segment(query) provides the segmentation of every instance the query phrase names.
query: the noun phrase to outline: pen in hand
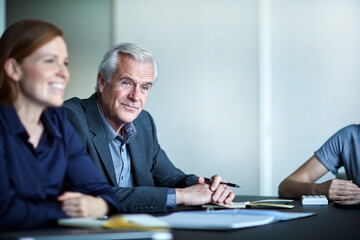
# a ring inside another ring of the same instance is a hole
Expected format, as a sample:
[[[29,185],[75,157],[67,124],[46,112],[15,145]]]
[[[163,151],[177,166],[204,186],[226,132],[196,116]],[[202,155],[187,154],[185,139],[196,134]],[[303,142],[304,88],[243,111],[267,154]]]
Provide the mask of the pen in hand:
[[[240,188],[240,186],[236,184],[228,182],[220,182],[220,184],[224,184],[230,187],[239,188]],[[212,182],[212,179],[208,178],[205,178],[204,176],[205,181],[208,182]]]

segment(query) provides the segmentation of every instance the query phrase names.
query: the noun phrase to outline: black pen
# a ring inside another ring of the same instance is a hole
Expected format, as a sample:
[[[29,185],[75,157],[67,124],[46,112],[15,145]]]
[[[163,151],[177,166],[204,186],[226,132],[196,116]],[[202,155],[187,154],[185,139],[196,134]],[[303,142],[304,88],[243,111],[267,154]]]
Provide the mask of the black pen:
[[[228,182],[221,182],[219,183],[224,184],[230,187],[239,188],[240,188],[240,186],[236,184]],[[205,178],[204,177],[205,181],[209,182],[213,181],[213,180],[209,178]]]

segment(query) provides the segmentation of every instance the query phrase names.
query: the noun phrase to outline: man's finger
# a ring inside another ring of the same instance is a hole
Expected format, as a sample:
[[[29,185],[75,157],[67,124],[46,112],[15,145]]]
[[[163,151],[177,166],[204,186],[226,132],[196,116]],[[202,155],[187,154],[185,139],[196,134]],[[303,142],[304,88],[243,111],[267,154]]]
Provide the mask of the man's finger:
[[[219,175],[214,175],[212,178],[213,181],[211,185],[211,190],[213,191],[217,190],[217,189],[219,186],[222,179]]]
[[[212,200],[213,202],[217,202],[219,199],[219,198],[223,192],[225,188],[225,186],[221,184],[219,185],[218,186],[212,196]]]

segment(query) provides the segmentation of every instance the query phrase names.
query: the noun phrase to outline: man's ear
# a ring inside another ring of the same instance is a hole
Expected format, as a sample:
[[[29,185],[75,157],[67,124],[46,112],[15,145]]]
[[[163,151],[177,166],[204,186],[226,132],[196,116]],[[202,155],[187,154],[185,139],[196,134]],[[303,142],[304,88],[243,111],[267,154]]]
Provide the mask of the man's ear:
[[[6,60],[4,66],[4,70],[10,79],[11,79],[16,82],[20,81],[22,73],[18,63],[15,59],[11,58],[10,58]]]
[[[104,88],[105,82],[105,81],[99,72],[97,78],[97,82],[98,88],[100,93],[102,93]]]

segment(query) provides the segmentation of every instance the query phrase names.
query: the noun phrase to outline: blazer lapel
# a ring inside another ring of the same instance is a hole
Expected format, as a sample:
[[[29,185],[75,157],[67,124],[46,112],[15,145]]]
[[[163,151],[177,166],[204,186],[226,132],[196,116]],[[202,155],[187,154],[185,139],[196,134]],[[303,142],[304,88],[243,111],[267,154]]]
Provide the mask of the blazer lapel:
[[[128,144],[128,148],[131,160],[131,167],[134,177],[134,185],[137,186],[145,186],[149,185],[148,181],[146,181],[146,178],[144,172],[144,168],[146,169],[144,165],[143,160],[137,146],[136,145],[136,140],[137,136]]]
[[[95,147],[98,153],[99,157],[99,161],[101,161],[105,167],[106,170],[111,179],[113,186],[117,186],[116,177],[113,163],[110,150],[108,144],[105,133],[103,124],[98,111],[97,106],[97,95],[93,94],[90,99],[90,100],[86,105],[86,113],[89,129],[94,135],[92,140]]]
[[[147,157],[145,152],[143,152],[143,150],[144,146],[141,138],[143,137],[141,133],[141,129],[137,127],[135,123],[133,124],[135,125],[137,132],[137,136],[128,144],[128,148],[131,160],[131,167],[134,179],[134,185],[137,186],[154,186],[154,181],[153,177],[151,173],[151,169],[149,169],[149,157]]]

